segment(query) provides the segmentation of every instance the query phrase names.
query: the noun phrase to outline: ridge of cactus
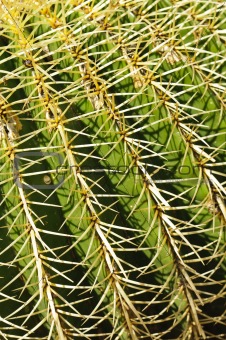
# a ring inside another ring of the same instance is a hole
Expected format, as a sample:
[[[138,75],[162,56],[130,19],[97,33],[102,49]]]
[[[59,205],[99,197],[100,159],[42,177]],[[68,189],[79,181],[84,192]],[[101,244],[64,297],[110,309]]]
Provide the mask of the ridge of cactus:
[[[193,340],[206,339],[226,339],[225,290],[226,284],[225,239],[226,213],[225,201],[226,131],[225,107],[226,61],[226,7],[224,1],[151,0],[36,0],[32,2],[17,0],[0,0],[0,248],[0,339],[43,339],[47,340],[88,339],[169,339]]]

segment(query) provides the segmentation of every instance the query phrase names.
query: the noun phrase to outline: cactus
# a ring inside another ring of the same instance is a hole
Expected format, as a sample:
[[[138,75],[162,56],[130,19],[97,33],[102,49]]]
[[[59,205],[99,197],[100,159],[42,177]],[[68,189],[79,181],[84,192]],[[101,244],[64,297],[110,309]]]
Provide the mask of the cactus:
[[[33,2],[1,0],[0,15],[0,109],[1,225],[0,256],[1,267],[0,282],[0,339],[13,339],[226,339],[225,288],[225,166],[226,125],[225,118],[225,88],[226,66],[225,48],[226,14],[224,1],[150,0],[60,0],[37,0]]]

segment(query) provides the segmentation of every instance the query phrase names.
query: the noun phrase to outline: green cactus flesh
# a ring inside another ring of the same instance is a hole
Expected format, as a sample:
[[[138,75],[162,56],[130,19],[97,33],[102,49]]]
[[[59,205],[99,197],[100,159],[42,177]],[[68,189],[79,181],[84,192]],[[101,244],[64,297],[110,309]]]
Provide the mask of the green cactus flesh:
[[[226,219],[225,198],[225,158],[226,130],[225,109],[226,51],[225,47],[226,13],[224,1],[152,0],[51,0],[21,1],[1,0],[0,15],[0,165],[1,172],[0,221],[1,230],[0,251],[1,272],[0,277],[0,339],[226,339],[225,291],[225,223]]]

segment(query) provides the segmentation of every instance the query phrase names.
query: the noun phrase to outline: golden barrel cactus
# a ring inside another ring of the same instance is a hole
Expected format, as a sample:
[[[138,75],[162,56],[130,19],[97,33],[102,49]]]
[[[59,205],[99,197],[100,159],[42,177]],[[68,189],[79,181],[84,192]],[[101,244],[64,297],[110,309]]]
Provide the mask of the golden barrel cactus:
[[[225,291],[225,223],[226,219],[225,198],[225,168],[226,122],[225,118],[226,40],[226,9],[224,1],[150,0],[36,0],[32,2],[20,0],[1,0],[0,15],[0,202],[0,263],[0,339],[41,339],[45,340],[88,339],[118,340],[137,339],[226,339]]]

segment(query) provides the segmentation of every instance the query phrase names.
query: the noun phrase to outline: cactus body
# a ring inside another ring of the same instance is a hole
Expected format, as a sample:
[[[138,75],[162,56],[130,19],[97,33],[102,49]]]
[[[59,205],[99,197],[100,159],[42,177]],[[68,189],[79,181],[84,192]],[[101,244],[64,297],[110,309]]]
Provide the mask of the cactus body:
[[[1,237],[0,259],[1,265],[0,294],[1,298],[0,337],[6,339],[224,339],[226,335],[225,294],[225,163],[226,126],[225,115],[225,46],[226,14],[224,1],[132,1],[111,0],[107,1],[57,0],[32,2],[1,0],[0,19],[0,137],[1,141],[0,156],[1,178],[0,215]]]

